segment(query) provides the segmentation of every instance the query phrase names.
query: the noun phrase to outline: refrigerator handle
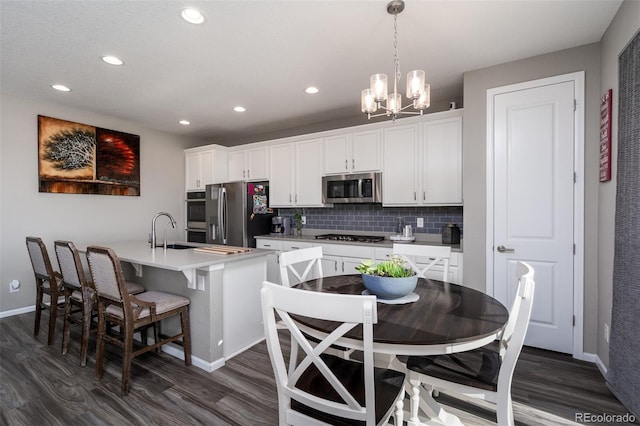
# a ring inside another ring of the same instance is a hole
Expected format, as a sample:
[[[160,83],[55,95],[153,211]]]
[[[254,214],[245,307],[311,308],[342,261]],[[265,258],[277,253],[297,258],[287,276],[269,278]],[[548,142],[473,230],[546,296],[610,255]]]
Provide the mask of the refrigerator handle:
[[[227,197],[226,188],[220,188],[221,194],[221,203],[219,204],[221,208],[220,216],[221,234],[222,244],[227,245],[227,232],[228,234],[227,227]]]

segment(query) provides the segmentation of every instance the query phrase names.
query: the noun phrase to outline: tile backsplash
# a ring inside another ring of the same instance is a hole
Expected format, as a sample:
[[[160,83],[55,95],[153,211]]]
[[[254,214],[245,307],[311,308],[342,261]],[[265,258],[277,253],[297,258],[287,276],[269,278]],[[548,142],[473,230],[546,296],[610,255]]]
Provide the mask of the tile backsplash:
[[[462,223],[463,207],[454,206],[442,207],[383,207],[379,204],[334,204],[334,208],[282,208],[277,210],[280,216],[290,216],[293,225],[293,215],[299,212],[306,217],[306,224],[302,228],[311,229],[322,229],[352,231],[387,232],[395,233],[398,222],[398,217],[402,218],[405,225],[412,225],[414,233],[441,234],[441,227],[451,222],[458,224],[462,235],[463,228]],[[417,228],[417,218],[423,218],[425,227]]]

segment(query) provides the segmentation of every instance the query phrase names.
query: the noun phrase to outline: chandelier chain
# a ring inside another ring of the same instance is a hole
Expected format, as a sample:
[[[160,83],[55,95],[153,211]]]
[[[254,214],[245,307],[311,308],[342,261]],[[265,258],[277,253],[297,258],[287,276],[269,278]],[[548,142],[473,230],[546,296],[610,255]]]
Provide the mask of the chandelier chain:
[[[398,45],[397,41],[398,37],[397,24],[397,13],[394,13],[394,53],[395,83],[399,83],[401,77],[398,50]]]

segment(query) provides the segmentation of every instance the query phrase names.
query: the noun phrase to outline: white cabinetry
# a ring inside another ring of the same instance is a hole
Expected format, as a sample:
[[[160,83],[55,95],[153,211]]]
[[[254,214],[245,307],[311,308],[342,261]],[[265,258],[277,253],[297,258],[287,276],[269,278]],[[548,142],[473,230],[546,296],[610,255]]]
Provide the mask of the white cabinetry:
[[[268,149],[265,147],[250,149],[229,152],[229,181],[239,181],[244,180],[249,181],[264,180],[268,180]]]
[[[355,267],[359,265],[363,260],[372,259],[374,254],[372,247],[352,245],[330,244],[322,244],[316,243],[313,245],[322,247],[323,253],[323,258],[322,262],[323,272],[324,276],[357,274]]]
[[[377,171],[381,169],[381,130],[372,130],[370,131],[353,132],[327,137],[324,140],[325,152],[325,161],[324,174],[335,174],[370,171]]]
[[[445,118],[436,118],[419,123],[388,128],[383,131],[383,150],[384,164],[382,177],[383,181],[383,206],[448,205],[462,205],[462,119],[461,112],[456,111],[452,113],[447,113]]]
[[[451,255],[449,265],[449,277],[448,282],[462,285],[463,280],[462,273],[463,268],[462,264],[463,260],[463,254],[459,252],[452,252]],[[376,262],[387,260],[392,253],[392,248],[375,248],[375,258]],[[427,272],[427,278],[438,280],[442,280],[443,269],[442,265],[436,265]],[[416,257],[415,261],[418,267],[426,267],[434,258],[426,258]]]
[[[422,204],[445,205],[462,204],[462,117],[455,117],[450,119],[437,120],[423,124],[422,133]]]
[[[288,143],[271,146],[269,158],[270,188],[270,207],[303,207],[322,206],[322,189],[321,184],[323,149],[321,138],[292,143]]]
[[[202,190],[209,184],[222,182],[226,180],[227,172],[227,154],[224,150],[209,148],[197,148],[193,149],[185,150],[185,183],[187,191]]]
[[[383,205],[418,205],[419,163],[418,159],[419,147],[419,124],[413,124],[388,128],[384,129],[383,153],[384,163],[382,178],[382,189]]]

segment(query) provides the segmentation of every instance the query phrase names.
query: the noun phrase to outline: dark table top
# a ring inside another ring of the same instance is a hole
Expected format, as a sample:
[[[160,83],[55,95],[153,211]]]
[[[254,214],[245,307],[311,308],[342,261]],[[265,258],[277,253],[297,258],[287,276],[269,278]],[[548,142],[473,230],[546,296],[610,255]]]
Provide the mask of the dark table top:
[[[377,347],[377,351],[398,354],[427,354],[460,351],[483,345],[492,341],[505,325],[508,318],[508,310],[497,300],[479,291],[459,285],[420,278],[415,291],[420,297],[418,301],[405,304],[393,304],[377,303],[378,323],[374,325],[374,343]],[[360,274],[327,277],[308,281],[294,286],[306,290],[355,295],[360,294],[365,290]],[[297,317],[297,321],[310,329],[327,332],[334,328],[335,324],[325,321]],[[345,336],[355,341],[361,340],[361,329],[357,327]]]

